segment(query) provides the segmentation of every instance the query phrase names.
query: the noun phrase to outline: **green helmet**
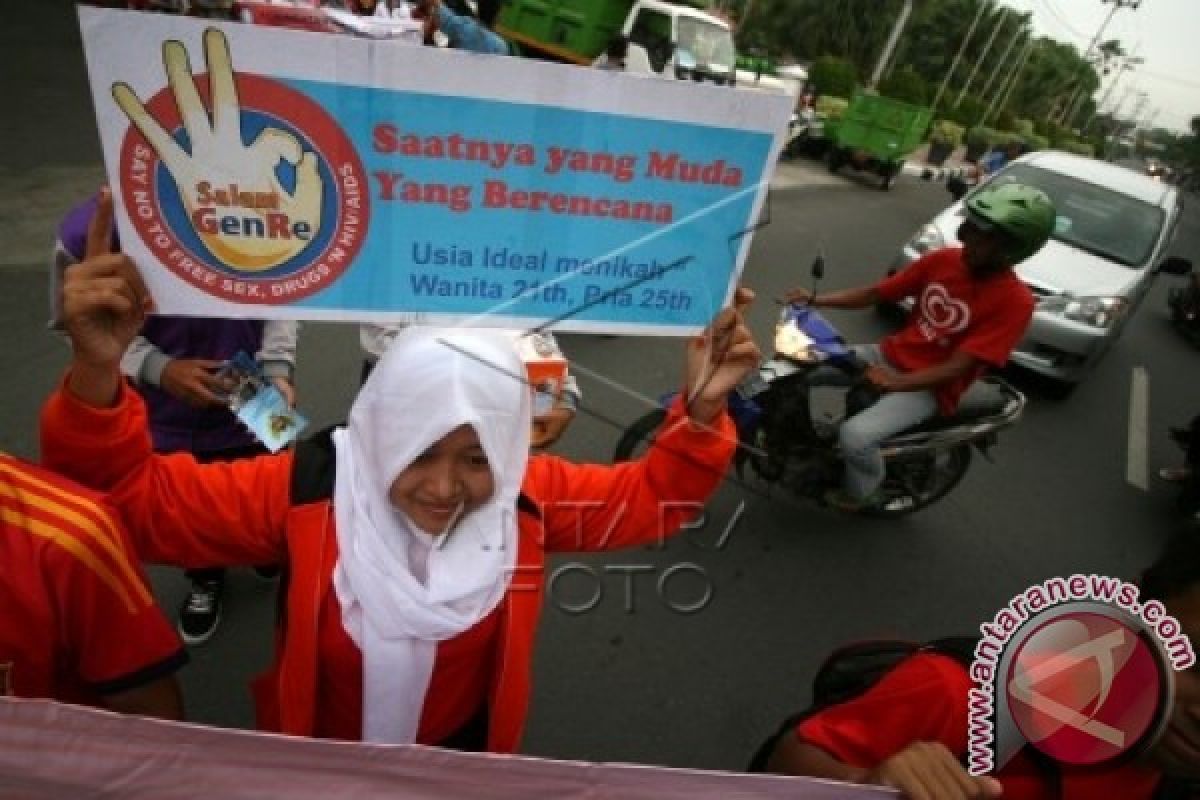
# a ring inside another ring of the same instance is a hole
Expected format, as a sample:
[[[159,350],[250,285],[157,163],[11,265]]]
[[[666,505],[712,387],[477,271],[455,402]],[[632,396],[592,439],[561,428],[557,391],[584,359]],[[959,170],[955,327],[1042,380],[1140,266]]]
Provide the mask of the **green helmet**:
[[[1040,250],[1054,231],[1057,215],[1053,202],[1042,190],[1022,184],[1009,182],[998,184],[993,182],[981,188],[966,200],[967,217],[985,230],[998,230],[1008,235],[1012,244],[1007,256],[1013,265],[1025,260]]]

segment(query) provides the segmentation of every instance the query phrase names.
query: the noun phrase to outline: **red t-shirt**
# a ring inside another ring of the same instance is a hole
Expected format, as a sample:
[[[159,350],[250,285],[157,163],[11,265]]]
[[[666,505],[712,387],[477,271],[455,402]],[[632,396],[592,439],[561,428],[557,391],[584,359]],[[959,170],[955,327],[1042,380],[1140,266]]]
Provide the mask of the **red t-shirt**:
[[[464,633],[438,644],[432,676],[423,706],[416,740],[418,744],[436,745],[444,741],[473,719],[484,706],[494,673],[500,614],[497,609]],[[341,621],[341,608],[334,591],[328,591],[322,604],[318,626],[318,695],[314,733],[320,737],[359,741],[362,737],[363,668],[362,653],[346,632]]]
[[[965,668],[951,657],[934,654],[918,654],[905,660],[861,696],[818,713],[797,725],[796,736],[855,768],[872,768],[915,742],[939,742],[961,757],[967,750],[968,692],[972,684]],[[1150,800],[1162,776],[1157,771],[1135,764],[1096,769],[1062,766],[1057,787],[1024,753],[1019,753],[995,775],[1004,787],[1003,800],[1093,800],[1097,798],[1120,798],[1124,800]]]
[[[186,662],[186,653],[174,631],[157,606],[117,516],[96,495],[42,470],[0,453],[0,695],[52,699],[75,704],[99,705],[100,697],[136,688],[173,673]]]
[[[906,327],[882,341],[881,349],[888,361],[904,372],[912,372],[943,363],[956,352],[966,352],[984,363],[977,370],[934,390],[942,414],[953,413],[961,396],[988,366],[1003,367],[1024,333],[1032,317],[1035,305],[1033,294],[1011,269],[981,281],[972,277],[962,258],[962,248],[953,247],[929,253],[877,286],[881,299],[895,303],[910,296],[916,301]]]

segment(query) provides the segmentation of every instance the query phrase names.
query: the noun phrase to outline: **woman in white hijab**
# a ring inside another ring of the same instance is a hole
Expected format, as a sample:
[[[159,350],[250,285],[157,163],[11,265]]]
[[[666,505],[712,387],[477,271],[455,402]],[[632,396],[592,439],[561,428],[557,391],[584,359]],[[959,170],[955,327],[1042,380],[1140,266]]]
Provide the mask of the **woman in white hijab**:
[[[616,466],[576,465],[551,456],[528,456],[531,394],[510,337],[479,332],[412,328],[399,338],[359,394],[345,428],[286,452],[228,464],[200,465],[188,456],[153,455],[142,400],[120,380],[119,357],[139,328],[151,301],[128,258],[107,252],[107,221],[97,221],[86,260],[67,271],[63,312],[74,349],[70,372],[42,410],[43,461],[66,475],[111,492],[145,560],[190,567],[284,562],[287,568],[275,663],[255,684],[260,729],[295,734],[512,752],[518,748],[528,704],[534,636],[542,602],[544,556],[549,552],[614,549],[658,540],[674,532],[696,504],[705,502],[727,468],[737,438],[724,406],[727,393],[758,363],[759,354],[740,313],[753,296],[739,289],[738,307],[722,311],[703,335],[689,342],[685,383],[692,390],[671,410],[651,450],[641,460]]]

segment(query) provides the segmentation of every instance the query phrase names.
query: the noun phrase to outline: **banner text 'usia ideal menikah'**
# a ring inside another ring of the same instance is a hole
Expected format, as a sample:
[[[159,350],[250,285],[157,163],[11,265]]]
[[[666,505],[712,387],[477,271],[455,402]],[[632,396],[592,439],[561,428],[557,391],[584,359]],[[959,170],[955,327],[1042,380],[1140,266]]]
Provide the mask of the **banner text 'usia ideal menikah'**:
[[[142,269],[161,313],[254,318],[412,320],[527,327],[554,319],[566,330],[684,333],[698,329],[728,300],[745,259],[792,102],[788,97],[351,37],[115,11],[81,9],[81,23],[108,173],[116,197],[121,245]]]

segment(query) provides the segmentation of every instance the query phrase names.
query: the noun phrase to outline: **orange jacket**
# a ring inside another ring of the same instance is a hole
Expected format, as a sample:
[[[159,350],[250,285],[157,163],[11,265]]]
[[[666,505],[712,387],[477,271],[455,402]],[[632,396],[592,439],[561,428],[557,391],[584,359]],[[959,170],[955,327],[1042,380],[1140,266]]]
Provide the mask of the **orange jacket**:
[[[260,729],[312,736],[316,709],[318,612],[328,591],[337,552],[332,505],[328,500],[293,506],[289,497],[293,458],[291,452],[228,463],[200,465],[188,454],[154,455],[143,402],[136,393],[124,387],[114,409],[97,409],[84,405],[60,386],[42,410],[41,451],[46,465],[83,483],[106,490],[128,524],[136,548],[144,560],[186,567],[224,566],[287,562],[289,575],[273,667],[254,684]],[[671,533],[715,488],[727,468],[737,440],[732,421],[725,414],[708,430],[690,425],[678,404],[671,410],[656,443],[642,460],[614,466],[575,465],[553,456],[532,456],[521,488],[540,514],[519,513],[517,572],[500,607],[502,617],[498,664],[490,693],[488,748],[495,753],[516,751],[527,713],[535,631],[543,600],[545,553],[611,550],[655,541]]]

